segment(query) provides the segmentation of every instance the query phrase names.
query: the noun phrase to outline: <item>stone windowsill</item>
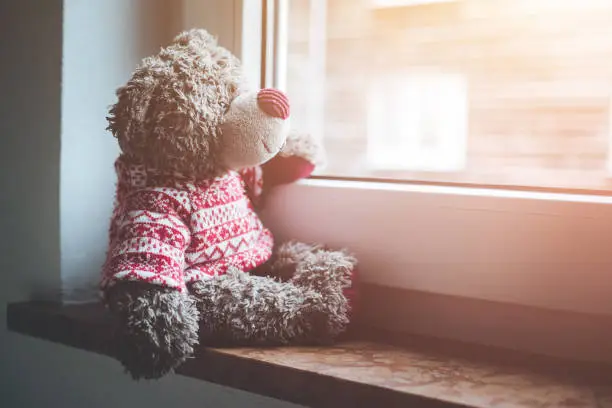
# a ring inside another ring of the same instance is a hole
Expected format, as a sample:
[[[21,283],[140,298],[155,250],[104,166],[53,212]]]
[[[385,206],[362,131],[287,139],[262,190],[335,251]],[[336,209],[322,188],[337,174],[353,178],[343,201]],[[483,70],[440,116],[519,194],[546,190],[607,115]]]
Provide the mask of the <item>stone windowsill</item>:
[[[557,408],[612,407],[612,370],[607,366],[572,362],[450,341],[404,336],[398,340],[395,335],[369,333],[327,348],[306,347],[202,349],[197,356],[179,369],[178,374],[312,407],[368,407],[372,406],[397,407],[553,407]],[[111,321],[99,304],[64,306],[46,302],[22,302],[8,305],[7,318],[9,330],[106,355],[111,355],[107,345]]]

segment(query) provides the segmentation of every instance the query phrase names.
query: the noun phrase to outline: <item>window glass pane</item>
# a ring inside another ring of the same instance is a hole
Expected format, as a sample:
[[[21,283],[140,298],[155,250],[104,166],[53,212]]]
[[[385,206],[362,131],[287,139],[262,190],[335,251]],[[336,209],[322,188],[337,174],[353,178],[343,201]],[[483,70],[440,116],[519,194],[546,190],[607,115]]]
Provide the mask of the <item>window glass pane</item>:
[[[331,176],[388,178],[426,181],[606,190],[612,188],[611,128],[612,54],[612,0],[290,0],[285,2],[285,49],[280,49],[286,64],[283,83],[292,101],[292,118],[294,127],[309,131],[325,143],[328,163],[317,174]]]

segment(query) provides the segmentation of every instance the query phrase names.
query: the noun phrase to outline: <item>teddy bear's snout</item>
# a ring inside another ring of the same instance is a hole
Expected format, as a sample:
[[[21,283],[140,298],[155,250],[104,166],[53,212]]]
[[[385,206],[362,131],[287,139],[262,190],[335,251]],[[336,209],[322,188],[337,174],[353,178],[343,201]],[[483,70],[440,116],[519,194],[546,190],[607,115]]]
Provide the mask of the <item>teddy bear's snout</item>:
[[[257,97],[257,103],[260,109],[268,115],[275,118],[286,119],[289,117],[290,111],[289,101],[286,95],[282,92],[276,89],[268,88],[264,88],[259,91]]]

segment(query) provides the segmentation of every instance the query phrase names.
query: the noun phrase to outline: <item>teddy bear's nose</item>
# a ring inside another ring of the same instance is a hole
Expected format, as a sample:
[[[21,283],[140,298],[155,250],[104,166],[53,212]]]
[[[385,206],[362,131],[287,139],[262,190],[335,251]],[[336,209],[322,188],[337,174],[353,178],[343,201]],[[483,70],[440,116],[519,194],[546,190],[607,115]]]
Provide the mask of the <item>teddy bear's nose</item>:
[[[259,91],[257,97],[257,101],[259,108],[269,116],[282,119],[288,119],[290,112],[289,102],[287,96],[282,92],[278,90],[270,88],[264,88]]]

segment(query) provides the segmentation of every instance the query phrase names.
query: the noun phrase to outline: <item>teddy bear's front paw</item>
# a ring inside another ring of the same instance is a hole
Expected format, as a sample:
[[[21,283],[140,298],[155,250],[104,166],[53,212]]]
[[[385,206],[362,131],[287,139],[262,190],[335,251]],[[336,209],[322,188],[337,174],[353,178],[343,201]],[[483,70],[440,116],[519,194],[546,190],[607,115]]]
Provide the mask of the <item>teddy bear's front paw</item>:
[[[171,372],[194,353],[194,348],[198,343],[199,316],[195,301],[190,295],[178,291],[152,286],[121,284],[110,297],[110,308],[119,318],[115,347],[116,356],[130,375],[135,379],[157,379]]]
[[[322,143],[309,133],[292,130],[289,135],[283,148],[281,149],[280,156],[289,157],[293,156],[300,157],[317,166],[322,166],[325,162],[325,151]]]

